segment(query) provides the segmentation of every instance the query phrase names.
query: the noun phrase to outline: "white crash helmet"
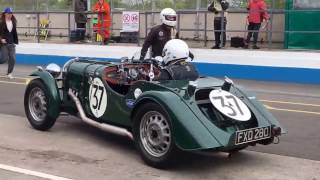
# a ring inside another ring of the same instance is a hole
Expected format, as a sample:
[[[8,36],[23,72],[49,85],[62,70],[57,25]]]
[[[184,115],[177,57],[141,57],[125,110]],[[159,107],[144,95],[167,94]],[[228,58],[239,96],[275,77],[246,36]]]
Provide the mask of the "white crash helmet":
[[[173,39],[169,41],[165,44],[162,54],[163,56],[163,62],[165,65],[172,61],[177,60],[183,59],[187,59],[189,56],[189,48],[187,44],[183,41],[179,39]]]
[[[162,10],[160,14],[160,19],[162,23],[168,26],[172,27],[176,26],[177,22],[177,15],[175,11],[172,9],[170,8],[166,8]]]

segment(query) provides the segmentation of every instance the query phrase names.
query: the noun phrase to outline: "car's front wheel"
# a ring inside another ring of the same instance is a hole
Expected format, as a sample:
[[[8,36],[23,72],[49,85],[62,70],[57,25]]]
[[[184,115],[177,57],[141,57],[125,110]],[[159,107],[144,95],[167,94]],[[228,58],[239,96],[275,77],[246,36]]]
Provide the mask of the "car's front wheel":
[[[50,129],[54,124],[56,120],[50,117],[49,117],[48,113],[49,99],[49,95],[45,85],[44,84],[40,79],[35,79],[30,82],[27,87],[25,92],[24,101],[25,112],[28,120],[32,127],[38,130],[40,130],[44,131]]]
[[[161,106],[153,102],[149,102],[139,107],[134,117],[134,125],[133,130],[135,141],[136,146],[140,153],[144,161],[149,165],[158,168],[165,168],[169,165],[175,160],[177,151],[178,150],[175,144],[173,137],[172,125],[171,120],[165,110]]]

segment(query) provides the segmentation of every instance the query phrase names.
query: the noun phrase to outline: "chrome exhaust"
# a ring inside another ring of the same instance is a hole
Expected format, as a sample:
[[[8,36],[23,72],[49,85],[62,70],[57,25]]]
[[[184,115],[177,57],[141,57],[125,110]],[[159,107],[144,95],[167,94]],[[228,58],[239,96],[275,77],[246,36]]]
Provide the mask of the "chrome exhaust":
[[[69,89],[68,94],[72,99],[76,105],[77,108],[79,113],[80,118],[86,123],[98,128],[104,131],[120,135],[129,137],[132,141],[134,139],[132,133],[127,130],[127,129],[114,126],[103,123],[99,123],[91,119],[86,116],[79,99],[76,96],[72,91],[73,90]]]

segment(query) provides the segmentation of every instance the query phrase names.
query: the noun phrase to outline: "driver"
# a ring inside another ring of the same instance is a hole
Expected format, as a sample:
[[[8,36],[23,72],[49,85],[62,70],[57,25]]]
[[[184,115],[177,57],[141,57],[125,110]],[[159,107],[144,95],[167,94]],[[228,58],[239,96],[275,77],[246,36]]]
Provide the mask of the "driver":
[[[144,43],[141,51],[140,60],[144,60],[145,57],[149,47],[151,46],[151,55],[153,58],[157,56],[161,56],[163,48],[168,41],[175,38],[178,38],[178,35],[175,29],[175,27],[177,23],[177,15],[175,11],[170,8],[166,8],[161,11],[160,15],[160,19],[162,23],[163,24],[153,27],[147,36]]]
[[[188,80],[192,81],[196,80],[199,76],[198,72],[194,65],[192,63],[188,62],[187,61],[190,52],[189,49],[188,45],[183,41],[178,39],[174,39],[169,41],[165,44],[163,51],[163,68],[160,75],[159,80]]]

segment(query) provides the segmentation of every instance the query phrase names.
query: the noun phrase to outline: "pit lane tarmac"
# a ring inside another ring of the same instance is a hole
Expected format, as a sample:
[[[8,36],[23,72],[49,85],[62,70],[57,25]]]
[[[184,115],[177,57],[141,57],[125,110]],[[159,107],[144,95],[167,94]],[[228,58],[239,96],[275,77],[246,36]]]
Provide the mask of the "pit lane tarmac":
[[[320,86],[236,80],[235,82],[242,85],[251,90],[257,92],[257,96],[288,131],[288,134],[282,137],[279,145],[260,146],[252,147],[229,158],[223,153],[214,153],[210,156],[196,155],[192,154],[182,160],[181,165],[173,169],[164,171],[153,169],[144,165],[130,140],[110,134],[105,133],[81,123],[78,119],[68,116],[63,116],[59,118],[55,126],[48,132],[41,132],[31,129],[25,117],[23,107],[23,97],[26,84],[30,79],[27,75],[35,67],[23,66],[17,66],[15,75],[19,77],[11,80],[0,76],[0,164],[12,166],[74,179],[187,179],[308,179],[315,180],[320,179],[320,156],[318,152],[320,148],[320,138],[319,134],[320,120]],[[2,177],[15,177],[16,175],[1,169],[0,179],[8,179]]]

